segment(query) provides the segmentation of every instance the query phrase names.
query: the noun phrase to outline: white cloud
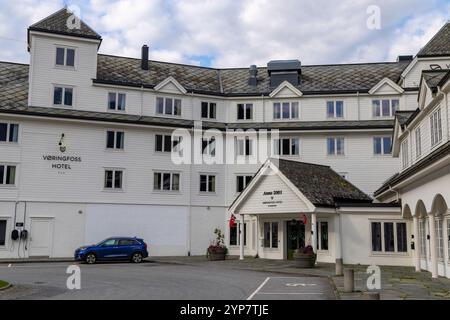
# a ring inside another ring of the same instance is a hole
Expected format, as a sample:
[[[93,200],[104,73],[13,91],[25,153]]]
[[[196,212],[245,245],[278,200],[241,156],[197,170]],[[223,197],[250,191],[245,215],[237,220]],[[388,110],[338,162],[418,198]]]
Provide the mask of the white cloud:
[[[420,0],[360,0],[342,0],[336,3],[325,0],[306,1],[292,0],[277,1],[269,0],[170,0],[86,0],[69,2],[82,8],[82,18],[104,38],[100,51],[109,54],[139,57],[142,44],[150,45],[150,58],[164,61],[199,64],[204,56],[215,66],[228,67],[247,66],[254,63],[264,65],[271,59],[299,58],[303,64],[355,62],[394,60],[398,54],[415,54],[444,23],[449,13],[449,8],[439,0],[424,1]],[[27,26],[60,8],[63,1],[49,0],[42,1],[32,0],[12,1],[0,0],[1,9],[0,16],[0,60],[29,60],[25,48]],[[381,30],[370,30],[366,27],[367,7],[373,3],[381,8]],[[8,41],[4,37],[10,37],[22,42]]]

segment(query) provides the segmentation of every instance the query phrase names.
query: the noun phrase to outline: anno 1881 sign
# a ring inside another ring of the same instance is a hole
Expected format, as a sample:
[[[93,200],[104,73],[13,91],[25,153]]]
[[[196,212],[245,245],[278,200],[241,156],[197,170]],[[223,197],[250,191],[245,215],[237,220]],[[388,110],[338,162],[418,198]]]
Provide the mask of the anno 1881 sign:
[[[54,156],[56,155],[43,155],[43,160],[51,162],[51,167],[52,169],[65,170],[70,170],[72,169],[71,164],[73,163],[77,163],[82,162],[82,161],[81,157],[77,156],[61,155]]]
[[[276,196],[281,196],[282,194],[282,190],[275,190],[271,191],[264,191],[263,194],[264,199],[262,203],[263,205],[267,205],[269,207],[275,207],[283,202],[282,200],[276,199]]]

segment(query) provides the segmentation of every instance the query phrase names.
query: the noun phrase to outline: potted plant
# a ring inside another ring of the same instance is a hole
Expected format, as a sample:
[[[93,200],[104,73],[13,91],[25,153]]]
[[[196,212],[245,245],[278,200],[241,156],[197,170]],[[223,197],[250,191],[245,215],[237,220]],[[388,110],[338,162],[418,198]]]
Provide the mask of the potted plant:
[[[296,249],[293,254],[293,259],[296,263],[296,267],[301,268],[313,268],[315,264],[316,260],[316,255],[313,250],[312,246],[309,245],[303,248]]]
[[[216,240],[212,242],[208,248],[207,249],[207,258],[212,261],[221,260],[225,260],[228,250],[224,243],[224,235],[223,235],[221,230],[217,228],[213,231],[216,236]]]

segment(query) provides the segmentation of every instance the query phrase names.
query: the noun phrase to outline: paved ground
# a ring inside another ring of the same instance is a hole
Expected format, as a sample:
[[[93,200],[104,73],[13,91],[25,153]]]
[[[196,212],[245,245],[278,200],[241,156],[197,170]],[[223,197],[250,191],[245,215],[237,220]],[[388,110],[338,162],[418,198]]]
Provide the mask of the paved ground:
[[[69,263],[60,262],[42,263],[0,264],[0,272],[1,278],[13,284],[12,288],[5,291],[0,291],[0,299],[156,299],[173,299],[178,300],[191,299],[195,300],[226,299],[234,300],[257,299],[335,299],[333,288],[329,279],[316,277],[303,277],[291,276],[283,278],[283,274],[272,272],[264,272],[230,268],[228,264],[223,264],[205,261],[193,264],[175,263],[167,261],[142,263],[138,265],[127,263],[109,263],[93,265],[79,265],[81,269],[81,290],[68,290],[66,286],[67,277],[66,270]]]

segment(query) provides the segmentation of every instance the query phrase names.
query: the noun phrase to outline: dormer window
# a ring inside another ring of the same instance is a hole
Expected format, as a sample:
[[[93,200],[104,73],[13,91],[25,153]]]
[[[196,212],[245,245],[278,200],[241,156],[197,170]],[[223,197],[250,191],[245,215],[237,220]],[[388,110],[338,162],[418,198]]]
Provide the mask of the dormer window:
[[[75,63],[75,49],[72,48],[58,47],[56,49],[56,65],[59,66],[74,67]]]
[[[297,102],[285,102],[279,103],[277,102],[273,104],[273,118],[276,119],[298,119],[299,117],[299,103]]]
[[[68,107],[73,105],[73,88],[69,87],[59,86],[54,86],[53,104],[56,106],[64,106]]]
[[[372,103],[373,117],[393,117],[398,109],[399,109],[399,100],[397,99],[393,99],[391,100],[387,99],[384,99],[380,100],[372,100]]]
[[[126,98],[126,94],[124,93],[110,92],[108,94],[108,109],[114,111],[123,111],[125,110]]]
[[[170,115],[181,116],[181,99],[165,98],[161,97],[157,97],[156,112],[158,114]]]
[[[216,103],[208,102],[201,102],[201,116],[202,118],[215,119],[216,117]]]

